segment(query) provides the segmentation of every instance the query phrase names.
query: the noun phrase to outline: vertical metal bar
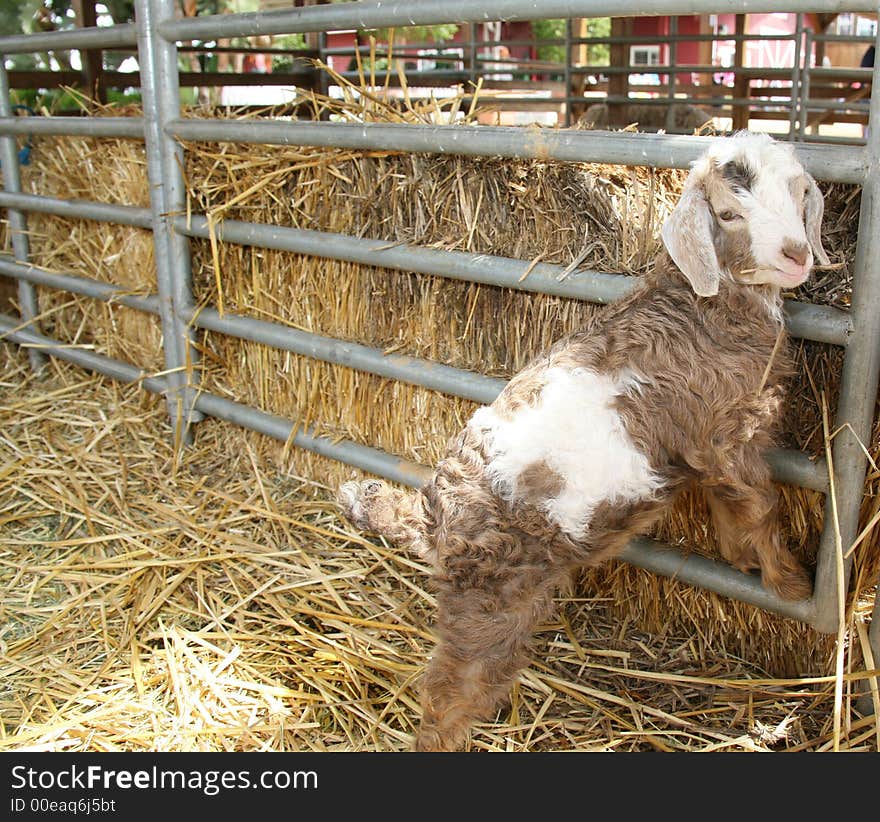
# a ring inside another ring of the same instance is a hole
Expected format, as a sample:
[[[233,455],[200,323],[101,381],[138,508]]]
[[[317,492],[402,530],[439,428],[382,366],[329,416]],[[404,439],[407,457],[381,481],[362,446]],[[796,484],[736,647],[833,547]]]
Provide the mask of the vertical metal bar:
[[[627,104],[615,101],[608,103],[608,98],[630,97],[629,83],[630,75],[616,72],[608,75],[608,80],[606,102],[608,114],[608,123],[610,127],[626,125],[623,121],[628,117],[626,109]],[[609,62],[612,67],[618,68],[631,65],[631,48],[619,42],[611,42]],[[612,38],[622,38],[632,34],[632,18],[611,17],[611,32]]]
[[[670,70],[667,76],[667,95],[671,105],[675,99],[675,91],[677,80],[677,74],[675,70],[677,67],[677,39],[672,39],[668,45],[668,63]],[[669,34],[675,37],[678,33],[678,16],[671,16],[669,19]],[[670,117],[667,121],[667,126],[672,125],[671,112]],[[667,127],[667,132],[671,130]]]
[[[106,103],[107,98],[102,77],[103,73],[103,51],[99,49],[82,49],[80,53],[86,92],[89,97],[102,103]],[[73,0],[73,6],[76,17],[76,25],[80,28],[97,28],[97,15],[95,0]]]
[[[741,72],[744,65],[745,47],[745,42],[742,36],[746,33],[746,14],[736,14],[735,19],[735,34],[734,67],[735,71],[733,96],[734,100],[745,100],[741,103],[733,102],[733,115],[732,124],[733,132],[749,128],[750,112],[751,108],[749,102],[746,98],[751,98],[751,81]]]
[[[150,187],[157,285],[163,334],[165,366],[168,372],[169,391],[166,398],[177,445],[189,441],[191,424],[203,418],[193,407],[197,378],[197,352],[193,344],[193,332],[186,322],[192,311],[190,247],[188,239],[174,230],[173,217],[185,212],[185,188],[182,171],[184,154],[176,141],[165,133],[164,126],[180,114],[177,44],[164,41],[157,33],[157,23],[174,17],[173,0],[136,0],[139,58],[144,117],[148,176]]]
[[[468,78],[470,85],[470,90],[473,91],[476,87],[478,71],[478,59],[477,46],[478,26],[475,22],[468,25],[468,45],[465,59],[466,61],[465,66],[468,73]]]
[[[837,574],[837,525],[843,552],[847,551],[857,533],[867,462],[863,447],[869,447],[880,372],[880,126],[880,60],[874,66],[869,121],[870,128],[865,152],[866,171],[862,189],[857,248],[854,265],[851,314],[853,327],[843,366],[832,454],[834,462],[837,518],[833,517],[831,494],[826,504],[825,526],[820,546],[814,596],[816,628],[830,632],[835,631],[838,623]],[[852,563],[851,558],[844,561],[845,585]],[[880,48],[880,31],[876,43]]]
[[[813,31],[808,29],[806,32],[805,57],[805,63],[803,72],[801,76],[801,85],[799,99],[800,110],[799,115],[798,140],[803,141],[805,137],[808,120],[809,108],[809,102],[811,91],[811,58],[813,47]]]
[[[801,12],[796,15],[796,27],[794,39],[794,56],[791,83],[789,122],[788,140],[796,140],[797,132],[798,115],[801,104],[800,84],[801,76],[801,48],[804,29],[804,16]],[[809,60],[809,54],[806,59]]]
[[[21,190],[20,166],[15,135],[0,135],[0,163],[5,191],[18,194]],[[30,251],[25,212],[12,208],[7,209],[9,229],[15,262],[28,263]],[[21,318],[24,322],[32,323],[39,312],[36,290],[32,284],[19,280],[18,289]],[[7,72],[5,66],[5,55],[0,54],[0,117],[9,118],[13,113]],[[46,362],[45,356],[37,350],[29,348],[29,359],[32,369],[39,371]],[[34,324],[31,330],[40,331]]]
[[[318,45],[317,43],[319,61],[323,64],[329,66],[329,56],[327,53],[327,32],[318,32]],[[329,76],[326,70],[320,69],[319,74],[318,91],[325,97],[329,97]]]
[[[564,127],[570,127],[573,121],[572,114],[572,99],[573,95],[572,80],[573,47],[572,44],[572,28],[573,22],[571,18],[566,18],[565,52],[564,93]]]

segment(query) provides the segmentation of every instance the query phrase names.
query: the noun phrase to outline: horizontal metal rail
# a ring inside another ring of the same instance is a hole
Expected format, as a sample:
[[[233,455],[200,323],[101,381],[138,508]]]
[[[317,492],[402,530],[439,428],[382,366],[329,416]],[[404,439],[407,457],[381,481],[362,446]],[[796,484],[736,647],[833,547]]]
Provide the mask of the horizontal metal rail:
[[[529,271],[529,261],[491,255],[430,248],[336,233],[227,220],[209,226],[207,218],[194,215],[190,218],[177,217],[176,230],[191,237],[208,238],[213,234],[220,241],[298,253],[330,259],[503,287],[524,291],[605,303],[613,302],[628,294],[637,283],[637,277],[582,270],[574,271],[564,279],[559,279],[565,268],[561,265],[538,263]]]
[[[191,319],[192,326],[267,345],[282,350],[416,385],[489,405],[506,385],[506,380],[452,367],[429,360],[391,353],[387,354],[380,349],[227,312],[222,316],[214,309],[205,308],[197,311]],[[119,286],[72,274],[53,272],[11,261],[0,256],[0,274],[35,284],[122,305],[155,315],[159,314],[159,300],[157,295],[136,295]]]
[[[851,79],[858,79],[865,82],[870,82],[872,78],[873,69],[869,67],[838,67],[810,66],[810,72],[812,79],[821,78],[844,82]]]
[[[766,454],[767,461],[770,466],[774,480],[780,483],[799,486],[827,494],[829,486],[827,464],[824,459],[818,458],[814,460],[801,451],[779,448],[771,448]]]
[[[726,108],[741,106],[749,106],[752,111],[752,117],[756,119],[766,111],[784,111],[787,117],[790,107],[790,97],[783,97],[775,100],[769,99],[769,95],[778,96],[779,92],[787,89],[774,89],[768,88],[755,90],[757,92],[766,92],[765,96],[735,97],[704,97],[673,98],[675,103],[687,102],[699,107]],[[623,95],[606,95],[601,97],[591,98],[546,98],[561,102],[612,103],[620,103],[626,105],[667,107],[671,100],[667,97],[635,97]]]
[[[93,298],[106,302],[118,303],[127,307],[155,315],[159,314],[159,297],[153,294],[145,295],[134,294],[120,286],[66,273],[51,272],[29,265],[25,265],[0,257],[0,274],[31,283]]]
[[[80,200],[68,200],[32,194],[0,192],[0,207],[15,208],[25,211],[43,213],[67,218],[84,219],[130,226],[152,230],[150,208]]]
[[[99,27],[88,27],[58,31],[11,35],[0,37],[0,54],[12,54],[31,53],[40,51],[78,49],[113,49],[119,47],[135,46],[137,42],[136,24],[118,24],[113,26]]]
[[[297,423],[209,393],[199,393],[195,401],[195,408],[203,413],[294,445],[309,451],[338,461],[410,487],[422,486],[431,476],[432,471],[426,467],[383,451],[346,440],[337,440],[315,434],[313,429],[301,429]]]
[[[576,162],[595,162],[668,168],[687,168],[705,149],[712,138],[595,131],[541,129],[535,130],[498,126],[442,126],[374,123],[364,124],[315,122],[248,121],[181,119],[169,123],[170,134],[186,140],[279,145],[315,146],[491,157],[513,157]],[[143,139],[144,124],[141,118],[49,117],[0,118],[0,134],[63,135]],[[857,147],[844,151],[838,147],[797,144],[795,150],[799,159],[813,176],[820,180],[861,184],[869,164],[865,152]]]
[[[204,391],[196,396],[195,408],[200,412],[307,450],[345,463],[412,488],[422,487],[431,477],[431,469],[376,449],[345,440],[337,440],[315,434],[314,429],[303,429],[295,422]],[[652,540],[636,539],[626,547],[620,557],[624,561],[689,584],[697,585],[777,613],[807,622],[811,621],[813,601],[790,602],[782,600],[763,588],[758,577],[743,574],[725,564],[684,552]],[[0,315],[0,336],[27,347],[37,347],[43,352],[126,383],[139,383],[151,393],[163,394],[169,389],[165,377],[153,377],[135,366],[80,348],[73,348],[51,338],[27,330],[18,330],[15,318]]]
[[[507,382],[503,379],[491,377],[428,360],[393,353],[387,354],[380,349],[296,329],[243,316],[226,313],[221,316],[215,309],[205,309],[197,312],[192,321],[196,327],[263,344],[278,349],[435,390],[440,392],[486,404],[492,403]]]
[[[787,617],[811,623],[815,606],[812,599],[793,602],[783,600],[763,587],[759,576],[740,572],[728,565],[696,554],[691,554],[647,538],[637,538],[630,542],[618,557],[625,562],[661,575],[729,597]]]
[[[874,44],[876,40],[875,35],[848,35],[832,33],[822,33],[816,32],[811,34],[811,39],[815,41],[855,43],[870,44]]]
[[[853,11],[876,12],[876,0],[757,0],[744,8],[742,3],[732,3],[728,0],[619,0],[610,7],[606,0],[485,0],[477,4],[469,0],[421,0],[417,3],[398,3],[385,0],[370,0],[370,2],[346,3],[299,8],[289,11],[249,13],[166,21],[159,24],[159,32],[169,40],[207,39],[265,34],[300,33],[354,28],[365,29],[450,23],[481,23],[491,20],[507,21],[583,17],[634,16],[684,15],[702,12],[716,13],[720,10],[758,12],[846,12]]]
[[[848,101],[844,99],[821,99],[811,98],[802,102],[802,105],[809,111],[848,111],[861,112],[867,114],[870,106],[869,101],[862,100],[858,101]]]
[[[641,74],[716,74],[721,73],[753,79],[776,79],[791,80],[791,68],[762,68],[747,66],[738,67],[734,66],[728,67],[711,64],[683,64],[671,65],[667,64],[637,65],[625,64],[627,65],[584,65],[571,68],[573,72],[600,75]],[[493,60],[497,64],[504,65],[504,60]],[[552,73],[551,69],[540,73]],[[509,70],[515,70],[513,64]],[[485,58],[487,62],[493,58]],[[502,69],[492,69],[496,72]]]
[[[0,134],[63,136],[79,136],[117,138],[144,139],[144,126],[143,119],[139,117],[87,117],[62,116],[54,117],[31,116],[0,118]]]
[[[563,17],[607,17],[610,10],[604,0],[542,0],[541,4],[526,0],[485,0],[477,6],[467,0],[423,0],[413,5],[376,1],[342,4],[338,7],[314,7],[285,11],[211,16],[160,23],[159,32],[167,39],[181,40],[324,31],[335,29],[370,28],[447,23],[451,21],[481,23],[487,20],[529,20]],[[127,49],[137,45],[136,24],[118,24],[113,26],[0,36],[0,54],[16,54],[59,49]],[[659,0],[620,0],[614,7],[615,16],[649,16],[705,12],[717,13],[724,0],[685,0],[670,2]],[[764,0],[745,9],[750,13],[763,11],[876,12],[876,4],[868,0],[811,0],[805,4],[796,0]],[[573,44],[625,42],[671,42],[671,35],[659,35],[657,40],[645,35],[628,38],[591,37],[571,39]],[[678,35],[679,39],[728,41],[755,39],[787,39],[791,35],[731,35]],[[845,39],[860,42],[871,42],[869,37],[816,35],[817,39]],[[743,11],[740,4],[729,11]]]
[[[600,303],[610,303],[626,295],[637,284],[637,278],[626,275],[579,270],[560,280],[565,267],[553,264],[537,264],[523,280],[528,261],[485,254],[441,250],[306,229],[298,229],[228,220],[213,225],[214,238],[223,241],[449,278]],[[73,218],[89,219],[150,229],[150,209],[78,200],[65,200],[36,195],[0,192],[0,206]],[[847,312],[832,307],[786,300],[784,306],[788,330],[793,336],[838,345],[846,345],[851,329],[851,321]],[[210,239],[212,231],[207,218],[201,215],[175,219],[175,229],[183,235]]]
[[[486,254],[443,250],[355,237],[348,235],[227,220],[213,225],[214,236],[219,240],[410,272],[420,273],[526,291],[603,303],[616,301],[631,291],[639,281],[635,277],[584,270],[577,270],[561,280],[565,266],[546,263],[537,264],[523,277],[529,266],[527,261]],[[848,314],[836,308],[786,300],[785,309],[789,330],[794,336],[845,346],[852,327]],[[176,230],[193,237],[210,238],[212,230],[204,216],[176,219]]]
[[[661,168],[686,168],[703,153],[713,138],[579,130],[529,129],[499,126],[417,125],[394,123],[343,123],[304,121],[289,122],[269,121],[222,121],[194,118],[171,121],[168,127],[173,136],[192,141],[234,142],[273,145],[321,146],[344,148],[491,157],[514,157],[575,162],[597,162],[625,165],[648,165]],[[868,160],[863,150],[797,145],[795,149],[798,158],[816,179],[859,184],[864,179]]]
[[[0,340],[8,340],[27,348],[33,348],[96,373],[100,373],[125,383],[139,383],[151,393],[164,394],[168,386],[165,376],[151,376],[143,370],[133,365],[104,356],[80,346],[72,346],[32,331],[21,328],[18,319],[5,315],[0,315]]]
[[[799,138],[805,142],[831,144],[836,145],[862,146],[866,145],[866,139],[857,137],[841,137],[826,135],[814,135],[806,134]]]
[[[506,380],[448,366],[431,360],[384,352],[380,349],[317,334],[249,317],[227,313],[221,316],[214,308],[197,310],[190,322],[192,326],[259,343],[290,352],[489,405],[505,386]],[[123,305],[155,315],[159,314],[159,301],[157,295],[136,295],[119,286],[75,275],[47,271],[0,258],[0,274],[32,283]],[[769,451],[767,457],[777,481],[825,492],[828,487],[827,467],[824,460],[813,460],[803,453],[794,450],[774,448]]]
[[[595,36],[566,38],[562,37],[533,39],[503,39],[494,41],[478,38],[474,40],[455,40],[439,44],[427,41],[417,42],[395,43],[391,50],[384,44],[339,46],[323,49],[323,54],[341,56],[360,54],[365,55],[374,54],[379,57],[406,55],[434,59],[436,55],[409,54],[409,52],[426,49],[438,50],[437,59],[446,60],[457,59],[454,50],[497,46],[539,48],[547,46],[609,45],[614,44],[637,45],[648,45],[687,42],[777,41],[792,40],[794,34],[748,34],[738,35],[732,32],[728,34],[644,34],[621,36]],[[511,58],[500,58],[478,54],[476,59],[504,63]],[[861,38],[872,42],[873,38]],[[205,51],[215,51],[212,47]]]

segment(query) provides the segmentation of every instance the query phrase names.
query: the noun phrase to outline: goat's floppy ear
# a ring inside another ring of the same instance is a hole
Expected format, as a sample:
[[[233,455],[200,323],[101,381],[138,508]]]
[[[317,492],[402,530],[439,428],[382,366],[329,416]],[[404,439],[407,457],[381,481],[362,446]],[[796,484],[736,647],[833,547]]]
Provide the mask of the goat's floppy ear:
[[[830,261],[823,247],[821,239],[821,227],[824,210],[824,201],[822,193],[812,176],[805,174],[808,183],[808,187],[805,199],[804,219],[807,239],[813,251],[815,257],[821,265],[830,265]]]
[[[718,292],[721,272],[713,241],[713,219],[701,184],[695,177],[695,170],[686,184],[677,206],[662,226],[661,238],[672,259],[688,280],[697,296],[715,296]]]

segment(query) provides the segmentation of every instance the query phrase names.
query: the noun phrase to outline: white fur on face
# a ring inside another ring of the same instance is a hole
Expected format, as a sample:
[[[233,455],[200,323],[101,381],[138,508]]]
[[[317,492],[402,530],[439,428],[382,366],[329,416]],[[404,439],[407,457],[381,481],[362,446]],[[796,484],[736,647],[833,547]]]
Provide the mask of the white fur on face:
[[[509,501],[517,497],[517,479],[528,466],[544,463],[562,479],[563,486],[559,495],[548,500],[525,500],[539,506],[553,523],[574,540],[586,537],[594,510],[602,501],[621,502],[650,498],[664,483],[653,471],[645,455],[635,448],[618,414],[612,406],[615,397],[629,390],[639,390],[629,374],[618,380],[586,369],[551,368],[546,371],[547,381],[536,404],[518,410],[513,419],[502,419],[491,406],[478,409],[468,426],[484,436],[489,457],[488,471],[496,493]]]
[[[790,145],[777,142],[765,134],[746,134],[717,142],[706,155],[720,165],[736,160],[755,171],[754,182],[749,192],[738,192],[737,196],[751,236],[751,250],[758,269],[748,280],[752,283],[766,283],[783,287],[797,286],[806,279],[813,264],[813,254],[807,241],[800,200],[792,194],[792,182],[804,177],[804,169],[795,157]],[[784,256],[783,247],[786,241],[807,246],[807,258],[803,267]]]

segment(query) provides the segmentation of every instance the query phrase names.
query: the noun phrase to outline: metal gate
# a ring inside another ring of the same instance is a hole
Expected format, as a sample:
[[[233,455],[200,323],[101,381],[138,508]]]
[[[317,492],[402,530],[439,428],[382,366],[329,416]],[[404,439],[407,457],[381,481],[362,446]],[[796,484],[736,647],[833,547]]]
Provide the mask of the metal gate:
[[[0,336],[26,346],[35,369],[47,354],[142,387],[166,398],[175,438],[181,443],[204,414],[216,417],[414,487],[427,480],[429,469],[359,443],[326,439],[287,420],[199,389],[195,330],[210,330],[481,402],[492,402],[504,381],[425,360],[385,354],[380,350],[211,309],[195,310],[191,288],[189,237],[208,237],[214,228],[218,240],[599,302],[615,301],[633,286],[632,277],[583,271],[559,281],[560,267],[539,263],[524,282],[521,275],[528,261],[411,246],[386,247],[382,242],[326,232],[226,221],[212,228],[206,216],[186,214],[180,139],[527,158],[684,168],[704,150],[706,138],[499,127],[462,128],[454,126],[181,119],[179,104],[177,42],[195,39],[462,22],[608,16],[605,0],[482,0],[422,0],[344,3],[274,12],[175,19],[173,0],[136,0],[137,24],[0,38],[0,56],[54,49],[138,46],[144,117],[12,117],[5,63],[0,58],[0,146],[4,185],[0,203],[8,212],[15,261],[0,260],[0,273],[19,280],[21,317],[0,316]],[[724,564],[643,539],[632,542],[621,557],[628,562],[810,624],[822,632],[835,632],[852,561],[844,552],[856,539],[867,461],[861,444],[870,441],[880,370],[880,92],[870,100],[871,128],[866,146],[797,143],[796,152],[809,173],[821,180],[861,184],[862,194],[851,311],[793,302],[786,304],[787,325],[794,336],[845,347],[845,355],[830,465],[794,451],[776,450],[769,455],[776,480],[826,492],[826,511],[813,597],[802,602],[785,602],[763,588],[758,577],[744,575]],[[150,209],[22,194],[15,137],[20,134],[139,138],[145,141],[151,196]],[[110,284],[72,275],[46,272],[30,266],[25,213],[31,211],[152,229],[155,247],[157,294],[135,297]],[[36,285],[68,291],[158,315],[163,328],[165,371],[157,376],[93,352],[70,348],[41,334],[36,324]],[[811,12],[878,11],[876,0],[766,0],[746,9],[727,4],[725,11]],[[616,16],[718,12],[721,0],[617,0]],[[880,606],[869,629],[875,659],[880,659]],[[874,66],[873,89],[880,85],[880,67]]]

